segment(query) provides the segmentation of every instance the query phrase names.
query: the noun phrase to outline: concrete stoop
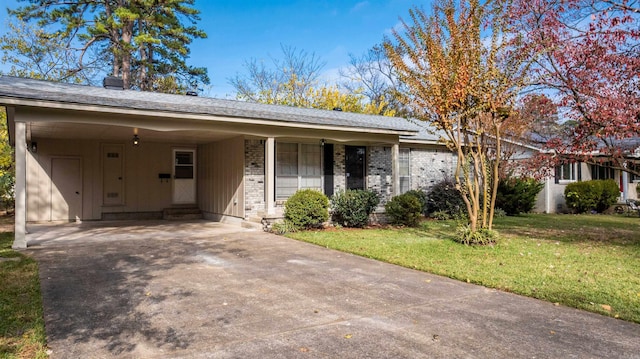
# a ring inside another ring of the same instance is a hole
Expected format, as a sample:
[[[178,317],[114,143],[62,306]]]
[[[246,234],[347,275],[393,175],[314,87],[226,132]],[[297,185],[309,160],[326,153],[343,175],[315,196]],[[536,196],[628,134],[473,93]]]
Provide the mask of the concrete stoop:
[[[202,211],[198,208],[167,208],[163,210],[163,220],[191,220],[204,219]]]

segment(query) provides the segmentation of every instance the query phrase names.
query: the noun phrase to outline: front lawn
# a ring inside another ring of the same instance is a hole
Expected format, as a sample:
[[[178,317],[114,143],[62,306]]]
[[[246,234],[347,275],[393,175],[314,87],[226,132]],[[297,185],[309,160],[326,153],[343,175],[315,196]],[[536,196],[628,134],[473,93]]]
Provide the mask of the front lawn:
[[[11,249],[13,238],[13,233],[9,232],[0,233],[0,358],[46,358],[46,340],[37,263],[32,259]]]
[[[527,215],[496,219],[495,229],[500,233],[501,239],[495,246],[471,247],[460,245],[450,240],[456,229],[457,223],[452,221],[425,221],[417,229],[345,229],[312,231],[292,233],[290,237],[327,247],[416,269],[494,288],[640,323],[640,219],[636,217],[593,215]]]

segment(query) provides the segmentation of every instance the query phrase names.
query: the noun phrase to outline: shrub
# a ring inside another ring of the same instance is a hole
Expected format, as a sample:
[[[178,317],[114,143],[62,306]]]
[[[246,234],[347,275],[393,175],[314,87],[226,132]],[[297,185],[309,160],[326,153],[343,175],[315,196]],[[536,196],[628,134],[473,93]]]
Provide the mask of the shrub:
[[[411,226],[416,226],[421,216],[422,207],[418,199],[414,194],[406,193],[401,195],[393,197],[390,201],[385,204],[385,210],[391,224]]]
[[[340,191],[334,194],[331,199],[332,219],[336,224],[347,227],[365,227],[369,222],[369,216],[375,209],[379,202],[379,197],[377,193],[369,190],[347,190],[345,191]]]
[[[581,213],[592,211],[602,212],[614,204],[615,204],[619,195],[619,188],[617,184],[614,180],[591,180],[589,181],[574,182],[567,185],[564,192],[566,203],[568,207],[574,209],[576,212]]]
[[[455,184],[450,180],[446,179],[433,186],[427,195],[427,200],[426,213],[430,216],[437,212],[444,212],[448,214],[449,218],[459,218],[464,217],[466,210],[465,204],[459,191],[455,188]]]
[[[511,216],[529,212],[534,208],[536,202],[537,196],[544,186],[544,184],[535,180],[530,178],[524,179],[513,177],[499,180],[496,199],[496,206],[502,209],[506,214]]]
[[[614,179],[600,181],[600,185],[602,189],[601,195],[597,205],[596,209],[599,213],[603,212],[613,205],[617,203],[618,199],[620,196],[620,188],[618,184]]]
[[[454,237],[454,241],[467,245],[487,245],[496,243],[498,236],[497,232],[485,228],[481,228],[475,231],[471,231],[471,227],[467,224],[462,225],[458,226],[456,236]]]
[[[306,228],[317,227],[329,219],[328,210],[329,200],[324,194],[315,190],[306,189],[298,191],[285,202],[285,220],[289,221],[295,228]]]
[[[427,203],[428,199],[427,195],[424,191],[420,190],[410,190],[405,193],[405,194],[414,196],[419,202],[420,204],[421,210],[420,208],[421,213],[425,215],[428,213],[427,210]]]
[[[437,211],[430,214],[430,217],[437,220],[446,220],[455,219],[455,218],[451,216],[448,212],[444,211]]]
[[[503,218],[507,216],[507,213],[502,209],[498,207],[497,206],[494,210],[494,218]]]

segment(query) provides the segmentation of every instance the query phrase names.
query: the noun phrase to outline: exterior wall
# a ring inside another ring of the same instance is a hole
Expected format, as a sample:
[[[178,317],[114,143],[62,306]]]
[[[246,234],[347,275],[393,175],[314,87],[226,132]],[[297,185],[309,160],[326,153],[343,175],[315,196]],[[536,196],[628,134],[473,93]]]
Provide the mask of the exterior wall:
[[[198,151],[198,203],[201,210],[207,213],[244,218],[245,207],[244,170],[245,142],[243,136],[199,146]]]
[[[52,169],[52,159],[57,158],[79,158],[82,170],[81,189],[82,200],[81,209],[81,219],[100,219],[100,209],[92,203],[95,198],[102,198],[99,192],[99,184],[95,182],[100,172],[99,162],[99,145],[88,141],[55,141],[39,139],[32,139],[38,143],[37,153],[27,152],[26,165],[26,220],[30,222],[41,221],[50,221],[52,217],[52,211],[56,207],[64,206],[64,203],[52,203],[52,187],[56,185],[51,181]]]
[[[103,143],[89,140],[56,140],[35,138],[31,140],[38,143],[37,153],[27,153],[27,221],[47,221],[51,219],[52,209],[62,204],[51,202],[52,182],[52,158],[79,158],[81,163],[82,185],[82,201],[81,220],[98,220],[102,218],[103,213],[130,213],[157,212],[172,206],[172,181],[161,181],[158,177],[158,173],[172,173],[172,150],[177,147],[188,148],[189,146],[177,144],[144,142],[135,148],[128,142],[122,142],[124,151],[123,161],[124,205],[103,206],[103,180],[101,150]],[[113,141],[103,144],[118,144]]]
[[[265,211],[265,195],[264,191],[265,181],[265,147],[260,140],[244,140],[244,170],[245,180],[244,184],[245,190],[245,218],[257,216],[259,211]]]
[[[416,190],[428,191],[437,183],[447,178],[453,178],[456,164],[456,156],[444,147],[438,148],[433,147],[431,148],[410,148],[410,161],[411,165],[410,169],[411,179],[410,178],[411,189]]]
[[[565,213],[569,211],[564,198],[564,191],[568,183],[574,182],[576,181],[559,181],[556,184],[555,178],[551,178],[549,185],[549,194],[540,192],[538,199],[542,196],[546,196],[546,199],[549,201],[548,206],[550,213]],[[581,180],[590,180],[591,178],[590,170],[588,165],[584,163],[580,163]],[[540,211],[540,208],[536,207],[534,210],[538,212],[545,212],[544,210]]]
[[[390,200],[393,196],[392,159],[391,147],[386,147],[372,146],[367,148],[367,179],[366,184],[368,189],[372,190],[378,193],[380,197],[380,202],[378,210],[382,210],[384,204]]]
[[[335,144],[334,147],[334,163],[333,167],[334,171],[334,193],[340,191],[344,191],[346,188],[346,181],[345,158],[345,145]]]

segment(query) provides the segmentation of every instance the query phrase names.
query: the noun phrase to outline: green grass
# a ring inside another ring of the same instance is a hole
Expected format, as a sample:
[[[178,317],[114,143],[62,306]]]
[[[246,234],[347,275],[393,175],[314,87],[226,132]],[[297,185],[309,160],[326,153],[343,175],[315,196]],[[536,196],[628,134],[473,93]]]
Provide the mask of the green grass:
[[[464,246],[451,241],[458,223],[451,221],[425,221],[417,229],[371,229],[357,230],[347,229],[314,231],[291,233],[290,237],[339,250],[469,282],[640,323],[640,219],[636,217],[593,215],[528,215],[496,219],[495,228],[500,234],[500,241],[494,246],[476,247]]]
[[[46,349],[46,339],[37,263],[32,259],[11,249],[13,238],[13,233],[5,232],[0,234],[0,358],[47,358]]]

